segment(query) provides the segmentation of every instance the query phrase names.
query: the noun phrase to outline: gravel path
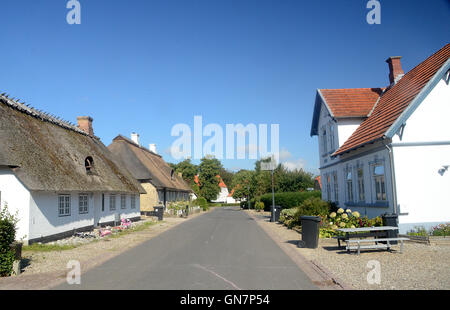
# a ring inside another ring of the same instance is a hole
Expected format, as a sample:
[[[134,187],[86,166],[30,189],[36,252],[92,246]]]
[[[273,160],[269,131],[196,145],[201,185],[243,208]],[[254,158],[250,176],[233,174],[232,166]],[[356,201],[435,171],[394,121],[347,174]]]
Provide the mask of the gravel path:
[[[393,252],[381,251],[362,251],[360,256],[346,252],[337,248],[337,241],[333,239],[320,239],[318,249],[296,248],[308,260],[319,263],[348,285],[355,289],[370,290],[376,289],[387,290],[395,289],[400,290],[411,290],[450,289],[450,245],[429,245],[414,243],[405,243],[403,253],[399,253],[399,245],[393,247]],[[287,228],[280,224],[267,222],[271,213],[258,213],[252,210],[248,212],[255,216],[260,224],[270,228],[275,233],[287,242],[292,243],[301,239],[301,234]],[[367,280],[368,273],[372,270],[366,265],[373,260],[380,262],[381,278],[380,284],[369,284]]]

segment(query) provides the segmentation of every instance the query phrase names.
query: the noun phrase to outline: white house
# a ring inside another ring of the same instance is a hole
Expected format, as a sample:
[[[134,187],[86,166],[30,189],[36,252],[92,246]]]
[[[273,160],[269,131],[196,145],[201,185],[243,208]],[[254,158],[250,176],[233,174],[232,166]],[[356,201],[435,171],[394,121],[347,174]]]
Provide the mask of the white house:
[[[91,230],[94,226],[112,224],[117,218],[140,219],[140,205],[139,194],[145,191],[127,170],[116,164],[114,156],[93,133],[91,117],[78,117],[78,127],[13,100],[0,94],[0,207],[7,205],[12,213],[18,212],[19,218],[17,238],[29,243],[50,241],[69,236],[75,231]]]
[[[400,232],[404,233],[415,226],[423,226],[428,228],[439,223],[450,222],[450,121],[450,76],[450,44],[448,44],[406,74],[402,70],[400,57],[392,57],[388,58],[390,85],[385,88],[329,89],[317,89],[311,132],[311,136],[319,136],[320,167],[323,199],[337,203],[341,207],[351,209],[369,217],[379,216],[385,213],[398,214]]]

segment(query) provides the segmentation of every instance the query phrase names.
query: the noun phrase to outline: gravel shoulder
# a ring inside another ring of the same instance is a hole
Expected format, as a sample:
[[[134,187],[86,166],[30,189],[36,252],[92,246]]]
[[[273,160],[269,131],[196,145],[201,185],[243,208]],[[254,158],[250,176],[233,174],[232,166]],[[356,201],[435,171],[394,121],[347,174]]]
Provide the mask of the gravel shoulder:
[[[83,273],[132,248],[180,224],[206,213],[201,211],[201,213],[191,214],[188,218],[170,217],[165,217],[162,222],[158,222],[140,231],[131,232],[115,238],[107,237],[97,241],[84,244],[72,249],[59,251],[23,251],[22,256],[26,265],[23,269],[23,273],[17,277],[0,278],[0,290],[10,289],[14,290],[19,289],[47,289],[57,285],[65,281],[67,270],[67,263],[72,260],[80,261],[81,271]],[[150,218],[143,221],[152,221]]]
[[[446,244],[436,245],[429,245],[409,242],[405,243],[403,254],[399,250],[399,245],[393,247],[391,253],[384,250],[378,251],[362,251],[360,256],[337,248],[337,241],[333,239],[320,239],[318,249],[297,248],[295,250],[312,263],[322,267],[330,273],[333,278],[340,279],[349,288],[363,290],[427,290],[450,289],[450,245]],[[301,234],[278,223],[269,223],[270,213],[266,212],[258,212],[245,210],[257,220],[259,224],[265,227],[286,243],[295,244],[301,239]],[[380,283],[368,284],[367,277],[373,267],[368,267],[369,261],[379,261],[381,274]]]

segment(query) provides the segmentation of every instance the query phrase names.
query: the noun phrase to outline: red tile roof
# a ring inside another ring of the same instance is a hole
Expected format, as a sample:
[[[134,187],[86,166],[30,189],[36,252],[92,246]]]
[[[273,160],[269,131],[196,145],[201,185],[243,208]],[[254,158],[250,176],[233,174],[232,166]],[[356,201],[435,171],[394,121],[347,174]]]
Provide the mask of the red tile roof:
[[[227,188],[226,184],[225,184],[220,175],[215,176],[219,179],[219,187],[223,188]]]
[[[380,88],[356,88],[354,89],[321,89],[319,90],[334,117],[367,117],[370,112],[379,98],[384,89]]]
[[[361,124],[350,137],[333,155],[334,156],[347,152],[356,148],[383,138],[388,130],[427,84],[450,57],[450,44],[447,45],[410,71],[405,75],[391,88],[386,91],[381,97],[370,116],[365,120]]]

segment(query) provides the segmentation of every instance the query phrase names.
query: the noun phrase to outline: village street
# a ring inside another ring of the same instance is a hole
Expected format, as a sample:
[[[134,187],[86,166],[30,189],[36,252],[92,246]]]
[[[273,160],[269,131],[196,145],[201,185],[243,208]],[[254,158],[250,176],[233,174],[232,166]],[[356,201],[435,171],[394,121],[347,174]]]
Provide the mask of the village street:
[[[314,285],[306,275],[257,224],[252,218],[235,207],[218,208],[184,223],[132,249],[81,275],[81,285],[62,284],[55,289],[187,289],[192,290],[209,289],[316,289]]]

